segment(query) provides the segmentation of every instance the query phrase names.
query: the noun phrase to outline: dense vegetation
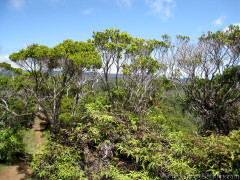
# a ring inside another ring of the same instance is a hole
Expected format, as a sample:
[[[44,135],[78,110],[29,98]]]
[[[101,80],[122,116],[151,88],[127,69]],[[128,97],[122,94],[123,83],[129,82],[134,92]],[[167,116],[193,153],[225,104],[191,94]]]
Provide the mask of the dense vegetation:
[[[25,153],[24,148],[19,131],[32,125],[35,116],[49,123],[45,145],[34,154],[31,164],[35,176],[44,179],[160,179],[174,176],[180,178],[190,178],[194,175],[208,174],[208,176],[223,175],[240,175],[240,169],[240,108],[240,89],[239,85],[240,77],[239,57],[240,53],[240,27],[231,25],[227,31],[208,32],[200,37],[198,43],[193,44],[187,36],[178,36],[175,42],[167,35],[163,35],[161,41],[135,38],[124,32],[112,29],[108,29],[103,32],[93,32],[93,38],[85,42],[66,40],[52,48],[45,46],[34,44],[9,56],[10,60],[19,65],[19,70],[6,63],[0,63],[0,140],[0,162],[10,162]]]

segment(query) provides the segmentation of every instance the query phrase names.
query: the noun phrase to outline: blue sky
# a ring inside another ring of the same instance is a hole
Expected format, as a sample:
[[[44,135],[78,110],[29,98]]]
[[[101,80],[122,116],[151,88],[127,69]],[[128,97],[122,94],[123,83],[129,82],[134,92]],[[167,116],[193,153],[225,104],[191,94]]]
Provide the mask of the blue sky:
[[[150,39],[161,39],[162,34],[169,34],[173,39],[177,35],[186,35],[196,42],[198,37],[201,36],[202,32],[215,31],[220,29],[224,30],[230,24],[240,24],[240,0],[0,0],[0,62],[7,61],[10,54],[18,51],[33,43],[37,43],[41,45],[45,45],[52,47],[60,43],[66,39],[71,39],[75,41],[85,41],[92,36],[92,31],[103,31],[109,28],[119,29],[127,32],[134,37]]]

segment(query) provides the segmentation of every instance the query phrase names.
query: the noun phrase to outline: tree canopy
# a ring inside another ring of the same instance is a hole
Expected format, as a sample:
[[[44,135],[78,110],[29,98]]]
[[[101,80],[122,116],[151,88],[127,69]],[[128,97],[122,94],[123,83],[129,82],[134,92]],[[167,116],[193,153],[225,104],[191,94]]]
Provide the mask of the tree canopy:
[[[32,44],[25,49],[20,50],[18,53],[14,53],[9,56],[10,59],[16,63],[26,71],[29,72],[27,79],[25,79],[25,87],[28,93],[32,95],[37,100],[38,109],[42,113],[36,113],[40,118],[49,121],[53,127],[58,127],[60,122],[59,119],[61,103],[64,97],[65,92],[67,88],[75,83],[79,84],[78,88],[82,88],[83,84],[80,82],[83,80],[82,75],[85,72],[90,72],[100,68],[102,64],[101,58],[95,48],[94,44],[90,43],[74,41],[70,40],[66,40],[58,45],[52,48],[36,44]],[[34,83],[32,87],[27,84],[28,79],[31,79]],[[44,116],[40,115],[43,114]]]
[[[30,159],[32,168],[37,178],[45,179],[168,179],[174,176],[183,179],[193,178],[194,174],[210,177],[225,178],[221,175],[236,175],[240,173],[239,145],[240,135],[240,28],[232,25],[226,31],[206,32],[194,44],[188,36],[177,35],[174,41],[166,34],[162,36],[161,40],[136,38],[117,29],[107,29],[101,32],[93,32],[93,37],[86,42],[67,40],[51,48],[43,45],[33,44],[9,56],[10,60],[20,67],[15,69],[9,64],[0,62],[0,162],[10,162],[20,154],[24,157],[24,147],[21,132],[32,126],[35,117],[48,122],[44,132],[45,144]]]

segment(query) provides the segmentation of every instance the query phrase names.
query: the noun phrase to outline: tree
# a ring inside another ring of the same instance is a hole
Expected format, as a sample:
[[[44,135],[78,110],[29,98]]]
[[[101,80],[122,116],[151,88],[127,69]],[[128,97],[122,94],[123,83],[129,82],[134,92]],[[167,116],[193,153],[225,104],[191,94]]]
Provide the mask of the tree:
[[[19,86],[19,81],[21,81],[22,71],[21,69],[17,68],[13,68],[10,64],[6,63],[0,63],[0,70],[2,74],[0,77],[0,128],[11,128],[16,129],[22,126],[30,126],[33,119],[32,115],[31,110],[33,110],[33,104],[34,102],[32,97],[31,96],[27,96],[27,97],[23,94],[25,94],[24,90],[20,87]]]
[[[127,50],[125,55],[128,61],[124,64],[123,69],[123,75],[121,81],[122,88],[126,90],[122,92],[121,96],[125,97],[124,101],[125,106],[130,106],[134,111],[138,113],[142,113],[142,111],[146,106],[146,101],[151,99],[151,97],[156,95],[156,90],[159,89],[157,83],[160,79],[160,75],[164,75],[164,66],[161,62],[164,49],[165,51],[168,47],[167,44],[162,41],[153,40],[149,40],[134,38],[131,43],[131,45]]]
[[[119,79],[119,73],[121,69],[123,64],[126,62],[127,58],[125,54],[127,50],[128,47],[131,46],[131,42],[132,38],[130,35],[125,32],[120,32],[120,30],[108,29],[107,29],[103,32],[93,32],[93,41],[96,47],[96,48],[101,56],[103,64],[103,75],[101,78],[108,93],[111,103],[114,104],[113,102],[110,85],[109,78],[109,76],[113,67],[113,65],[115,65],[116,71],[115,81],[118,91],[119,91],[118,81]]]
[[[161,66],[160,65],[157,60],[152,59],[154,58],[149,57],[143,58],[144,57],[140,57],[137,59],[132,63],[128,65],[127,64],[124,66],[123,75],[121,82],[124,88],[126,89],[125,106],[130,107],[131,107],[133,111],[139,113],[143,113],[141,112],[146,106],[146,100],[149,100],[154,93],[156,89],[155,84],[159,77],[159,70]]]
[[[33,96],[36,100],[38,107],[38,113],[35,114],[40,118],[50,122],[52,129],[56,132],[59,128],[59,119],[61,104],[64,97],[67,93],[67,88],[74,86],[76,86],[74,106],[78,103],[78,95],[81,88],[84,84],[82,82],[83,73],[87,71],[91,71],[95,69],[100,68],[102,63],[99,55],[95,48],[94,44],[69,40],[66,40],[53,48],[49,48],[46,46],[41,46],[37,44],[33,44],[22,50],[17,53],[14,53],[9,56],[10,60],[16,63],[26,71],[25,78],[23,78],[22,85],[26,90],[28,94]],[[74,107],[72,111],[75,111]]]
[[[103,32],[94,32],[93,39],[94,37],[93,43],[94,42],[98,50],[101,55],[103,62],[103,74],[102,81],[103,81],[109,96],[111,103],[116,105],[116,100],[114,103],[113,94],[115,98],[117,93],[118,98],[121,102],[127,106],[131,104],[136,111],[140,112],[140,110],[143,106],[144,99],[151,96],[156,89],[153,84],[155,78],[159,78],[159,76],[163,71],[163,65],[162,65],[164,53],[168,50],[168,45],[165,41],[150,40],[140,39],[131,37],[130,35],[124,32],[121,33],[119,30],[108,29]],[[109,76],[111,72],[111,68],[116,67],[116,76],[115,81],[116,87],[115,89],[110,87]],[[127,94],[125,94],[125,90],[123,88],[127,89]],[[122,83],[117,82],[120,78]],[[121,79],[120,77],[120,73],[122,70]],[[112,94],[113,90],[116,93]]]
[[[189,43],[190,38],[183,36],[178,36],[178,42],[176,46],[177,50],[175,57],[176,62],[175,67],[179,69],[178,74],[178,78],[172,79],[176,84],[181,86],[186,97],[184,100],[193,110],[202,116],[203,122],[203,129],[206,130],[216,131],[227,135],[231,129],[237,128],[240,124],[238,118],[236,118],[239,107],[233,107],[235,102],[239,102],[240,96],[240,89],[239,84],[240,76],[239,60],[240,50],[239,46],[240,32],[239,27],[235,26],[230,26],[227,32],[219,31],[215,33],[209,32],[207,35],[203,34],[199,39],[198,44],[194,45]]]

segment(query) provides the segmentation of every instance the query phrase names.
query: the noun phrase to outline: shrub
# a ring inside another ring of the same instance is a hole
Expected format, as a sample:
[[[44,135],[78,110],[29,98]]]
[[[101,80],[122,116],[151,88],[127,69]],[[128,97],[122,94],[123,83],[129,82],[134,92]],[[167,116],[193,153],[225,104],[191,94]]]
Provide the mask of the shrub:
[[[173,156],[181,158],[185,158],[189,166],[196,168],[196,172],[201,174],[202,173],[207,173],[215,175],[220,175],[231,174],[236,175],[240,174],[240,130],[235,130],[230,132],[229,136],[224,136],[212,134],[211,136],[207,137],[203,137],[198,135],[194,133],[186,134],[181,133],[183,132],[173,133],[169,136],[172,141],[171,145],[171,149],[173,152]]]
[[[42,150],[40,150],[34,154],[33,159],[31,163],[31,167],[32,167],[35,174],[36,175],[42,179],[62,179],[66,180],[75,179],[84,179],[85,174],[81,167],[82,160],[80,155],[82,151],[73,147],[67,147],[54,142],[49,141],[46,145],[43,146]]]
[[[15,131],[11,129],[1,129],[0,132],[0,161],[5,162],[12,162],[18,158],[18,156],[24,154],[24,148],[22,139],[20,135]]]

